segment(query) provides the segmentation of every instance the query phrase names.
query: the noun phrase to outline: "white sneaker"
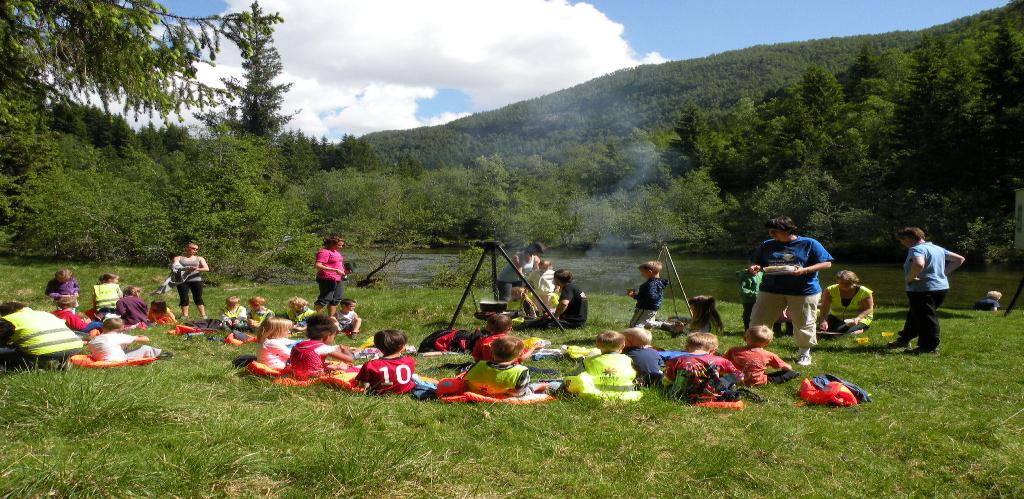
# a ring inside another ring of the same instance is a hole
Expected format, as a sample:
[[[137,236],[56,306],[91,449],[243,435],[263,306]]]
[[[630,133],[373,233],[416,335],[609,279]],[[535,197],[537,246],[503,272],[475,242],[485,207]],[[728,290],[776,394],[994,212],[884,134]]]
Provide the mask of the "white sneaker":
[[[807,366],[812,364],[811,356],[809,352],[800,353],[799,357],[796,363],[801,366]]]

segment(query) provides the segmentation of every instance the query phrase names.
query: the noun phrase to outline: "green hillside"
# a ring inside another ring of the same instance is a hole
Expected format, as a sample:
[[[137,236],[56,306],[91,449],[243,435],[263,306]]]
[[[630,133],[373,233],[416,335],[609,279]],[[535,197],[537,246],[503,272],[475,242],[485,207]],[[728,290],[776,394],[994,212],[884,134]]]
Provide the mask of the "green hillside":
[[[404,156],[416,158],[428,167],[450,164],[465,164],[478,156],[498,153],[505,157],[558,153],[575,144],[584,144],[628,137],[634,129],[665,130],[671,128],[687,101],[706,109],[719,109],[730,106],[742,97],[760,100],[796,83],[809,65],[818,65],[836,74],[842,74],[855,59],[860,49],[866,46],[876,52],[892,49],[908,50],[916,46],[924,34],[946,35],[956,40],[969,39],[991,27],[1002,10],[992,10],[921,31],[867,35],[758,46],[695,59],[624,69],[548,95],[512,104],[496,110],[479,113],[439,126],[373,133],[364,136],[386,160],[395,161]]]

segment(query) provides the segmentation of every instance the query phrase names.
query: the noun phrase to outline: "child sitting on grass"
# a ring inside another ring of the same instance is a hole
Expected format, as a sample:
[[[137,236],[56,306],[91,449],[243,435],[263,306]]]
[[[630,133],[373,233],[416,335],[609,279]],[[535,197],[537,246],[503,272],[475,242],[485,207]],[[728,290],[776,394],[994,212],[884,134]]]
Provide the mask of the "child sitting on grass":
[[[145,336],[135,336],[122,333],[126,324],[119,318],[110,318],[103,321],[102,332],[88,343],[91,354],[91,358],[95,361],[106,361],[117,362],[142,358],[156,357],[163,359],[172,357],[171,352],[165,352],[148,345],[143,345],[133,350],[126,352],[123,347],[136,343],[149,343],[150,339]]]
[[[525,346],[523,340],[514,336],[506,335],[494,340],[491,346],[492,361],[479,361],[466,372],[464,379],[466,386],[466,391],[492,397],[519,397],[532,393],[529,387],[530,379],[528,367],[516,363]]]
[[[248,302],[251,308],[251,313],[247,320],[247,324],[250,329],[254,330],[260,326],[265,319],[275,316],[274,315],[273,311],[266,307],[266,298],[259,296],[253,296]]]
[[[102,328],[103,323],[99,321],[88,322],[75,313],[75,309],[78,305],[77,297],[69,295],[63,295],[56,300],[57,309],[51,313],[64,321],[68,328],[77,333],[84,339],[88,338],[91,331]]]
[[[416,366],[414,357],[403,355],[408,339],[404,332],[396,330],[385,330],[375,333],[373,340],[375,347],[381,351],[383,358],[369,361],[362,365],[360,370],[355,379],[367,393],[380,394],[403,394],[411,392],[416,387],[415,376],[415,370]]]
[[[148,326],[148,306],[141,297],[142,289],[136,286],[127,286],[124,291],[124,295],[116,302],[116,312],[124,322],[127,327],[136,327],[142,325]]]
[[[727,351],[725,358],[732,362],[736,368],[742,371],[744,376],[744,383],[748,385],[763,385],[769,382],[780,383],[796,377],[786,372],[792,372],[792,368],[777,355],[765,349],[773,340],[774,336],[772,330],[762,325],[756,325],[747,329],[744,335],[745,347],[734,347]],[[771,374],[766,374],[766,367],[782,369]]]
[[[288,310],[287,311],[288,318],[293,324],[293,331],[302,332],[306,330],[306,322],[308,318],[316,313],[316,312],[308,307],[308,301],[300,297],[296,296],[287,301]]]
[[[604,399],[633,401],[642,398],[642,392],[635,391],[637,372],[633,367],[631,358],[621,353],[625,345],[625,337],[616,331],[604,331],[597,336],[596,345],[602,354],[584,359],[582,368],[579,373],[566,379],[566,388],[571,393]]]
[[[80,292],[80,288],[78,280],[74,277],[73,272],[69,269],[65,268],[59,270],[54,274],[54,278],[47,283],[44,293],[55,301],[66,296],[77,298]]]
[[[169,308],[166,301],[160,300],[155,300],[150,303],[148,316],[147,318],[151,323],[161,325],[173,325],[177,323],[176,318],[172,311]]]
[[[734,374],[738,380],[742,378],[742,373],[731,361],[716,354],[719,345],[717,337],[713,334],[705,332],[690,333],[686,338],[685,352],[681,355],[672,359],[667,362],[662,383],[667,386],[672,386],[678,376],[686,376],[687,372],[704,369],[706,365],[713,364],[717,366],[720,375]]]
[[[301,341],[292,347],[286,372],[296,378],[302,380],[323,375],[329,372],[340,371],[348,367],[354,361],[350,350],[345,347],[334,345],[335,336],[340,332],[336,322],[323,315],[314,315],[307,320],[306,340]],[[324,361],[328,357],[342,362],[329,364]]]
[[[343,333],[352,338],[359,334],[362,324],[362,320],[355,311],[357,304],[354,299],[344,298],[339,303],[339,308],[336,314],[336,318]]]
[[[664,291],[669,281],[660,277],[662,265],[659,261],[649,261],[640,265],[638,269],[645,282],[636,290],[631,289],[627,291],[627,295],[636,301],[636,307],[627,327],[642,327],[656,322],[656,315],[662,304]]]
[[[101,276],[98,284],[93,286],[94,295],[92,312],[95,319],[100,320],[108,313],[115,313],[117,302],[123,295],[119,285],[119,276],[111,273],[106,273]]]
[[[634,369],[637,373],[636,382],[637,387],[654,386],[659,386],[663,375],[662,370],[664,363],[658,352],[651,346],[652,340],[651,332],[639,327],[625,329],[622,334],[625,338],[625,347],[622,353],[630,358]]]
[[[488,335],[481,338],[476,341],[472,350],[472,355],[475,361],[494,361],[492,349],[495,341],[512,333],[512,320],[508,315],[502,314],[496,314],[489,317],[485,327]],[[530,357],[536,349],[525,349],[512,362],[520,363]]]
[[[229,296],[226,300],[224,309],[222,315],[222,323],[225,329],[236,330],[249,329],[248,316],[246,308],[240,305],[240,298],[237,296]]]
[[[670,332],[673,337],[694,332],[722,332],[724,328],[720,315],[717,310],[715,297],[707,295],[700,295],[689,299],[688,303],[693,319],[674,321],[670,320],[662,324],[662,328]]]
[[[272,317],[265,320],[258,329],[257,334],[258,351],[257,360],[261,363],[276,370],[284,370],[290,358],[292,349],[298,340],[289,339],[293,326],[292,321],[282,318]]]

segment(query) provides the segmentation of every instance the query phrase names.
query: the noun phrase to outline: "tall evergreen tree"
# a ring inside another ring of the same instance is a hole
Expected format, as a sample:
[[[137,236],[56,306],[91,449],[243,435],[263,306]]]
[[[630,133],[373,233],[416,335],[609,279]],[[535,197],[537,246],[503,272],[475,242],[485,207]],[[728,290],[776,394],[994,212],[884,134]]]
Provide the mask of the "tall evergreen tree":
[[[283,65],[273,40],[274,24],[284,21],[278,14],[266,14],[255,1],[249,11],[242,14],[241,22],[225,35],[244,50],[243,57],[244,82],[234,77],[220,79],[229,95],[221,100],[221,110],[202,114],[198,117],[211,127],[222,126],[235,133],[266,137],[276,136],[295,114],[282,114],[281,109],[285,93],[291,88],[292,83],[275,83],[275,79],[283,72]]]

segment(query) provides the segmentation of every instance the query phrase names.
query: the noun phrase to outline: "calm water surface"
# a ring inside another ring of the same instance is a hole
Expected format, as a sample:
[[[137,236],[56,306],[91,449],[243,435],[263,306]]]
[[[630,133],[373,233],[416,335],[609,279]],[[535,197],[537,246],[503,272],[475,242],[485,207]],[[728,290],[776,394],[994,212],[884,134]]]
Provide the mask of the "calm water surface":
[[[628,250],[607,253],[551,250],[545,256],[557,268],[565,268],[574,272],[579,287],[590,293],[618,294],[639,286],[643,282],[636,268],[639,263],[656,258],[657,251]],[[745,259],[686,255],[678,253],[673,255],[683,287],[688,295],[709,294],[723,301],[739,301],[735,271],[745,268]],[[968,308],[989,290],[998,290],[1004,293],[1003,306],[1008,304],[1024,272],[1024,267],[1001,264],[970,266],[959,270],[951,276],[951,290],[946,302],[951,308]],[[862,283],[875,291],[879,306],[905,306],[906,297],[904,293],[901,263],[846,263],[837,259],[830,272],[820,274],[823,285],[835,283],[835,272],[844,269],[852,270],[860,276]],[[396,265],[390,275],[391,285],[413,287],[429,285],[438,265],[452,265],[456,262],[458,250],[424,250],[410,253],[407,258]],[[362,272],[369,263],[363,263],[357,254],[352,255]],[[672,280],[671,271],[665,270],[661,275]],[[484,266],[489,273],[489,262]]]

